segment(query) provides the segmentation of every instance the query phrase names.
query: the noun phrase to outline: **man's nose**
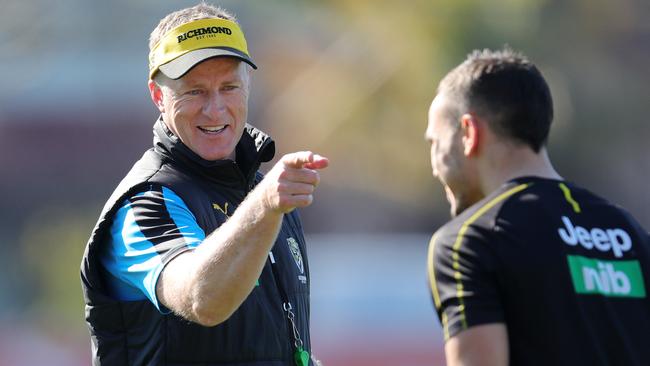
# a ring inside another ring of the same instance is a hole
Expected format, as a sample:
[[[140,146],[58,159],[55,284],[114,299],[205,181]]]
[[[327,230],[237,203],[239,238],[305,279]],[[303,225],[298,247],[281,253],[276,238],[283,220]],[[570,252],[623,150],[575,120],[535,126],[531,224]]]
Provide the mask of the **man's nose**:
[[[210,94],[205,103],[203,109],[203,113],[211,119],[217,119],[226,109],[224,98],[218,92],[210,93]]]

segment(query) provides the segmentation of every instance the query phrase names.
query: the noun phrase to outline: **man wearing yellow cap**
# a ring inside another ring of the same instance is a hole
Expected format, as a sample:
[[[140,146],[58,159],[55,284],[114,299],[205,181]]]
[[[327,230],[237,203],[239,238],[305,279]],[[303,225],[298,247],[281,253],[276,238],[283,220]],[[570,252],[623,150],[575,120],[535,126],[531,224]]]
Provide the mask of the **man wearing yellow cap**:
[[[318,170],[327,167],[329,160],[308,151],[284,155],[265,177],[257,171],[261,163],[271,161],[275,151],[273,142],[267,135],[246,123],[251,70],[256,67],[250,56],[244,35],[234,17],[222,9],[202,4],[167,15],[150,35],[149,88],[153,102],[162,114],[154,126],[154,146],[138,161],[109,198],[87,244],[81,267],[82,286],[86,305],[86,319],[92,334],[93,365],[310,365],[309,302],[310,277],[301,222],[295,208],[310,206],[319,178]]]

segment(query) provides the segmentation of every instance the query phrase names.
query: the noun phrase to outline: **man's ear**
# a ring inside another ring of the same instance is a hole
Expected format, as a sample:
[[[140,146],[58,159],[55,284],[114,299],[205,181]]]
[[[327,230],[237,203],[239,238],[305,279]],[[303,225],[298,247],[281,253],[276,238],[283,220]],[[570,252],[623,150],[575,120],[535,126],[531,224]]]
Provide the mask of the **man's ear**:
[[[155,82],[153,80],[149,80],[148,85],[148,86],[153,103],[154,103],[161,113],[164,113],[163,94],[161,87]]]
[[[465,114],[461,116],[461,126],[463,137],[462,136],[463,146],[463,151],[465,156],[471,156],[475,155],[478,151],[479,145],[479,137],[481,134],[481,127],[479,122],[476,117],[470,114]]]

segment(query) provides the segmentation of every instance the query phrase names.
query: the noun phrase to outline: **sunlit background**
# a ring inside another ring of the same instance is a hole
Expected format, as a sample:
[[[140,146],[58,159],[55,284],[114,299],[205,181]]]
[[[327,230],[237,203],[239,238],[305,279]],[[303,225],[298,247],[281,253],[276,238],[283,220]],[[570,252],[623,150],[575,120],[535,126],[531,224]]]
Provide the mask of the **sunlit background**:
[[[303,211],[312,269],[312,336],[314,352],[328,366],[359,365],[419,366],[444,364],[442,335],[431,305],[426,279],[426,249],[430,234],[448,219],[448,208],[440,186],[431,176],[427,146],[423,139],[427,110],[440,78],[475,48],[511,46],[529,55],[547,77],[554,96],[556,116],[548,150],[562,176],[620,203],[650,228],[650,125],[647,111],[650,104],[650,4],[647,0],[491,0],[404,0],[398,1],[322,0],[234,0],[217,2],[238,15],[257,65],[249,114],[250,122],[274,136],[279,155],[308,148],[330,158],[332,166],[324,172],[314,206]],[[161,17],[174,10],[196,4],[192,1],[0,0],[0,257],[0,365],[89,365],[90,357],[89,336],[83,320],[83,308],[78,271],[84,245],[105,200],[134,161],[152,144],[151,127],[157,114],[146,89],[148,35]]]

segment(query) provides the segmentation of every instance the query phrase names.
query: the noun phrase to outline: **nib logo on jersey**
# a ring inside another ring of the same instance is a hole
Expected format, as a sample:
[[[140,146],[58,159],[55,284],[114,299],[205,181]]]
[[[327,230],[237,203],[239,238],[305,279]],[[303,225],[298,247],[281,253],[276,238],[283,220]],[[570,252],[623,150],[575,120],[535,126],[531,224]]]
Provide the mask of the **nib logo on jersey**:
[[[646,293],[641,269],[638,260],[621,260],[615,259],[609,260],[590,258],[577,255],[568,255],[567,258],[575,291],[580,294],[598,294],[613,297],[625,297],[644,298]],[[620,258],[632,248],[632,239],[627,232],[619,228],[612,228],[604,229],[596,227],[589,229],[573,224],[568,217],[562,216],[564,227],[558,229],[559,236],[567,245],[575,247],[579,245],[588,250],[593,250],[612,255],[616,258]]]

